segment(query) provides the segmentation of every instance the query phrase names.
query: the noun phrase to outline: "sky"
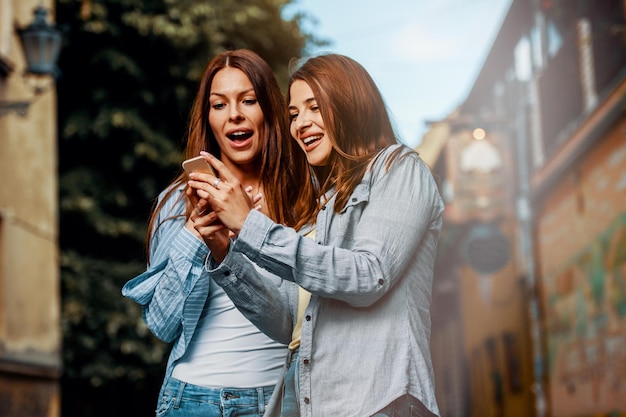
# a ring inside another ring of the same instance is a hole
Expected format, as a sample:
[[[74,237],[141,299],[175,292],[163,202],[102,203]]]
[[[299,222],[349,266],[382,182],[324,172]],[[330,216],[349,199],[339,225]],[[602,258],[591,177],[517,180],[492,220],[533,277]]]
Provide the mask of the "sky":
[[[362,64],[377,84],[389,109],[401,141],[412,147],[418,146],[428,128],[426,121],[442,120],[465,100],[484,62],[512,0],[361,0],[357,1],[337,0],[295,0],[284,11],[286,17],[297,11],[306,13],[315,19],[305,26],[306,30],[329,41],[330,45],[312,52],[333,52],[347,55]]]

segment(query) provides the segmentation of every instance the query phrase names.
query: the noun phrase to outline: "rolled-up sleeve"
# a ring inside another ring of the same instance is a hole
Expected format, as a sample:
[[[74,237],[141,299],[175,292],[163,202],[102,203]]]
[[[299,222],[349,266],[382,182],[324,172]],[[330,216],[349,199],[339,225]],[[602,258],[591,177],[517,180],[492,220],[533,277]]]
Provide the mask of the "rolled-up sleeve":
[[[184,212],[184,201],[177,200],[173,194],[162,210],[165,219],[151,238],[151,261],[146,271],[126,283],[122,289],[122,294],[141,305],[143,317],[148,327],[156,337],[166,342],[174,341],[183,331],[183,314],[199,315],[208,295],[208,285],[197,285],[204,271],[203,262],[209,251],[206,245],[184,227],[185,217],[170,217],[178,210]]]

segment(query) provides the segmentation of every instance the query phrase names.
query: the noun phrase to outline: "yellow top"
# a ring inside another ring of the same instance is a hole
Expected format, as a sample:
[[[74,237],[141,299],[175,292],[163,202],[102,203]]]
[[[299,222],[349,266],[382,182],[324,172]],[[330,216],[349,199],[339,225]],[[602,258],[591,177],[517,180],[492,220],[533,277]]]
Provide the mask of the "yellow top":
[[[302,321],[306,307],[307,307],[310,299],[310,293],[299,286],[298,291],[298,302],[297,321],[292,333],[292,340],[289,345],[289,349],[293,352],[299,347],[301,338],[301,333]],[[314,239],[315,237],[315,229],[305,235],[307,237]]]

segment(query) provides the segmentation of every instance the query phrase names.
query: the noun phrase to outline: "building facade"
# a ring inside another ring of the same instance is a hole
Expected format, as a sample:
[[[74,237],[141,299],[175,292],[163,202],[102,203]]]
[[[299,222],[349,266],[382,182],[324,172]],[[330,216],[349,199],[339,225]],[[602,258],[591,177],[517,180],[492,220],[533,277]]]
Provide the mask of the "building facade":
[[[438,394],[443,417],[525,416],[577,417],[626,415],[626,296],[626,3],[622,0],[514,0],[467,98],[452,115],[432,126],[447,125],[450,132],[441,144],[433,169],[439,178],[447,207],[435,283],[432,338]]]
[[[48,10],[48,20],[53,20],[54,2],[50,0],[0,0],[0,176],[3,180],[0,190],[0,415],[13,417],[34,416],[56,417],[60,415],[60,389],[59,380],[62,369],[61,347],[58,226],[57,139],[56,95],[53,80],[48,76],[38,76],[26,73],[25,58],[16,28],[23,28],[33,21],[35,8],[42,6]]]

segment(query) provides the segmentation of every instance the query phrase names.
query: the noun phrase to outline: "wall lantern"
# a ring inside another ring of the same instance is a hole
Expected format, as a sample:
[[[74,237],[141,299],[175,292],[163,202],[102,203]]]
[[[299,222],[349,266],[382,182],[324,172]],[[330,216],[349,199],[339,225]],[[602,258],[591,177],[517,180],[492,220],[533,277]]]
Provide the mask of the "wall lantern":
[[[21,29],[17,29],[23,49],[27,65],[26,72],[31,74],[40,75],[51,75],[56,77],[57,73],[57,69],[56,65],[61,45],[61,32],[55,27],[49,24],[46,19],[47,14],[47,10],[39,5],[34,11],[34,21],[26,27]]]
[[[44,92],[47,88],[56,78],[58,74],[57,63],[62,40],[61,31],[46,21],[47,11],[41,4],[34,11],[34,21],[24,28],[16,28],[26,61],[26,68],[23,75],[25,79],[30,77],[38,79],[42,77],[46,78],[46,83],[37,82],[33,83],[34,94],[38,95]],[[27,101],[14,102],[10,101],[0,101],[0,116],[13,112],[21,116],[26,115],[31,102]]]

